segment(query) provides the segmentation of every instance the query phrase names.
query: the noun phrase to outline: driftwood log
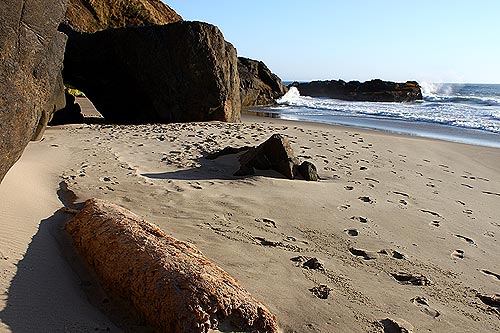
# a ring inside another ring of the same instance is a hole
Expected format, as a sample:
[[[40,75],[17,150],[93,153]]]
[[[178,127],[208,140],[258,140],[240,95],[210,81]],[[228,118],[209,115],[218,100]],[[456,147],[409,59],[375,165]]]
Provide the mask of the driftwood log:
[[[158,331],[169,332],[206,332],[210,329],[218,329],[222,324],[238,331],[255,332],[278,332],[276,318],[268,311],[266,307],[246,291],[230,275],[208,259],[193,245],[176,239],[166,234],[162,230],[123,208],[99,199],[91,199],[86,201],[82,210],[66,225],[66,229],[72,237],[78,251],[96,274],[102,285],[109,293],[128,299],[147,323]]]

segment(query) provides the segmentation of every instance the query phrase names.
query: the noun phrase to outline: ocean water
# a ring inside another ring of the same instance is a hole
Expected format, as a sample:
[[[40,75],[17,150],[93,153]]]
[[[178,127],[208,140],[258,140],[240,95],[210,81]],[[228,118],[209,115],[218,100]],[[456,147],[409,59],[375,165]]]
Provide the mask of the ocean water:
[[[452,141],[500,148],[500,85],[492,84],[439,84],[420,82],[423,94],[423,100],[409,103],[352,102],[326,98],[314,98],[300,95],[300,91],[295,88],[291,88],[288,93],[277,101],[277,105],[253,111],[267,112],[273,116],[285,119],[307,121],[351,126],[440,139]]]

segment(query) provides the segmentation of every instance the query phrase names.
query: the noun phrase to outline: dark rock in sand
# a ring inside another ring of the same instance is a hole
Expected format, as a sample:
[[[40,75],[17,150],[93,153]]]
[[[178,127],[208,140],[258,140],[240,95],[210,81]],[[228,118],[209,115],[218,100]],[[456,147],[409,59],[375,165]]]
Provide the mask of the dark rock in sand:
[[[308,161],[304,161],[298,166],[298,170],[302,177],[307,181],[316,181],[320,180],[318,175],[317,170],[314,164]]]
[[[52,126],[66,124],[76,124],[84,122],[84,117],[81,111],[80,105],[77,103],[75,103],[75,97],[66,91],[65,94],[66,105],[61,109],[56,111],[52,116],[52,118],[48,124],[48,125]]]
[[[192,244],[180,241],[168,235],[158,228],[125,209],[102,200],[91,199],[86,201],[82,210],[65,227],[71,236],[78,251],[93,271],[111,298],[128,302],[155,332],[207,332],[212,329],[220,329],[224,331],[278,333],[277,320],[262,303],[257,300],[226,272],[207,258]]]
[[[159,0],[69,0],[69,4],[64,24],[68,26],[74,31],[92,33],[97,31],[111,28],[134,27],[153,25],[162,25],[182,21],[182,17],[167,5]]]
[[[223,150],[209,154],[205,157],[208,160],[214,160],[222,156],[240,153],[241,152],[246,151],[252,148],[252,147],[247,146],[241,147],[237,147],[239,148],[227,146]]]
[[[254,173],[249,173],[252,169],[267,170],[274,170],[285,176],[286,178],[293,179],[295,178],[296,171],[295,171],[298,161],[288,140],[279,134],[273,134],[268,140],[256,147],[249,150],[240,156],[239,159],[241,167],[236,175],[249,175]]]
[[[64,97],[59,78],[61,71],[66,37],[56,29],[64,17],[67,5],[67,0],[42,1],[38,0],[2,0],[0,4],[0,154],[2,158],[0,165],[0,182],[8,170],[20,157],[25,147],[31,139],[40,139],[52,112],[61,104],[61,96]]]
[[[307,83],[302,83],[294,82],[291,86],[297,87],[301,95],[315,97],[325,97],[344,100],[355,101],[388,102],[409,102],[423,99],[421,89],[418,83],[414,81],[408,81],[405,83],[398,83],[376,79],[365,82],[354,81],[346,82],[341,80],[321,81],[314,81]]]
[[[270,105],[275,103],[276,99],[284,95],[286,91],[286,87],[282,83],[281,79],[276,75],[270,71],[268,67],[263,62],[242,57],[238,57],[238,69],[240,80],[240,88],[241,102],[242,106]]]
[[[161,123],[217,120],[221,121],[236,122],[240,120],[240,100],[236,50],[231,44],[226,42],[218,28],[210,24],[198,22],[179,22],[160,26],[153,26],[134,28],[111,29],[90,34],[82,34],[66,30],[69,35],[65,56],[63,76],[65,81],[85,93],[107,121],[121,123]]]

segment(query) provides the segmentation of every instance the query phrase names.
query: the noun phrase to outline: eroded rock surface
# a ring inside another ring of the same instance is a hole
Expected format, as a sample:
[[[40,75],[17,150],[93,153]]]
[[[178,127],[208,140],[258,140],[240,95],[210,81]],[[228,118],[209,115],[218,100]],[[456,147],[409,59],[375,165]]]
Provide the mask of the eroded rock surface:
[[[159,0],[69,0],[69,5],[66,14],[65,24],[75,31],[91,33],[101,30],[112,28],[135,27],[153,25],[160,25],[182,21],[182,17],[167,5]]]
[[[282,83],[281,79],[275,74],[271,72],[267,66],[263,62],[242,57],[238,57],[238,68],[240,79],[240,93],[242,106],[246,106],[269,105],[274,104],[277,99],[285,94],[286,88]]]
[[[166,234],[162,230],[120,207],[102,200],[91,199],[86,201],[82,210],[66,225],[66,229],[72,237],[78,251],[95,272],[101,283],[110,294],[128,298],[142,316],[157,330],[167,332],[206,332],[210,329],[218,329],[220,323],[229,324],[232,331],[267,332],[278,332],[276,319],[263,304],[258,301],[238,284],[236,280],[223,270],[205,257],[198,249],[189,243],[180,241]]]
[[[59,78],[62,66],[66,36],[56,30],[62,20],[67,6],[67,0],[40,1],[36,0],[2,0],[0,4],[0,152],[2,158],[0,164],[0,182],[12,165],[18,160],[27,144],[32,139],[40,139],[52,113],[60,105],[64,105],[64,92]]]
[[[178,22],[160,26],[151,26],[136,28],[111,29],[89,34],[82,34],[68,31],[69,38],[65,56],[63,76],[65,81],[83,91],[107,121],[119,123],[159,123],[219,120],[217,121],[236,122],[240,120],[239,78],[238,74],[236,49],[226,41],[218,28],[210,24],[198,22]]]

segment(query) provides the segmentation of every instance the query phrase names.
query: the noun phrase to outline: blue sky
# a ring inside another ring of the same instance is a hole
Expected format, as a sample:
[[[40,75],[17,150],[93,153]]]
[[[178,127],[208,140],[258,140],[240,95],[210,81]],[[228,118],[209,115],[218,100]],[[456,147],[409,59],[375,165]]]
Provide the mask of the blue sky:
[[[399,81],[413,80],[433,82],[461,82],[500,83],[500,0],[431,0],[412,1],[390,0],[314,0],[309,2],[294,0],[255,0],[251,1],[231,0],[164,0],[186,20],[195,20],[207,22],[217,25],[226,37],[238,50],[239,55],[264,61],[272,71],[285,80],[339,79],[364,81],[374,78]]]

